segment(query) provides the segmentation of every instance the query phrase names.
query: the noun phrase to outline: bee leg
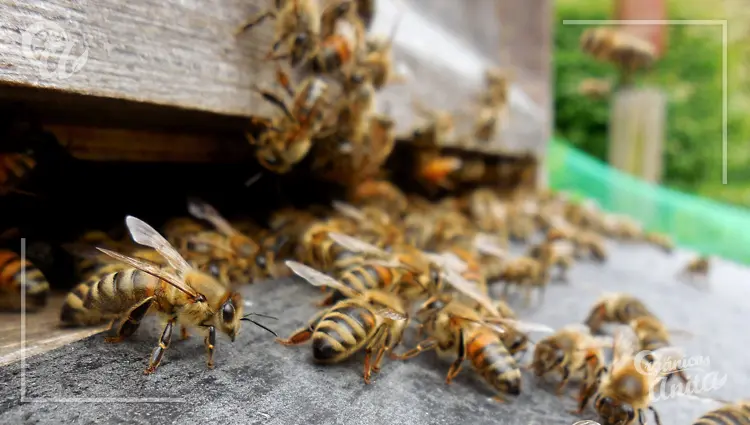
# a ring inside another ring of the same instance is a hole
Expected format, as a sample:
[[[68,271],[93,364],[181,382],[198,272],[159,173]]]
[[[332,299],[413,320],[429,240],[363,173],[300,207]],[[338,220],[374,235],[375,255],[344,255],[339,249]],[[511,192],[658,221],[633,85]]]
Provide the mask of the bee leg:
[[[149,309],[155,298],[153,296],[145,299],[131,308],[126,317],[120,324],[115,335],[110,336],[104,339],[106,342],[113,343],[121,342],[126,338],[132,335],[138,328],[142,319]],[[110,329],[114,329],[114,320]]]
[[[578,407],[576,411],[570,412],[576,415],[582,414],[589,401],[595,392],[596,390],[596,384],[592,384],[588,385],[582,385],[578,400]]]
[[[416,356],[422,352],[427,351],[434,349],[437,345],[437,341],[432,338],[428,338],[418,344],[415,348],[408,351],[400,355],[391,353],[389,357],[395,360],[406,360]]]
[[[657,425],[661,425],[660,417],[658,413],[654,407],[653,406],[649,406],[648,409],[653,413],[654,417],[654,419]],[[643,416],[645,416],[644,414]]]
[[[149,374],[154,373],[161,361],[165,350],[168,348],[171,340],[173,326],[176,321],[176,318],[171,318],[167,323],[160,338],[158,345],[152,352],[149,365],[147,369],[145,369],[144,374]]]
[[[568,383],[570,376],[570,372],[569,368],[566,366],[561,369],[562,371],[562,378],[556,389],[556,394],[557,396],[561,396],[565,388]]]
[[[236,31],[236,36],[251,29],[252,27],[261,23],[267,18],[271,18],[276,19],[276,14],[273,9],[269,9],[251,18]]]
[[[293,334],[287,339],[276,338],[276,342],[277,342],[283,345],[296,345],[301,344],[307,341],[311,338],[316,326],[319,321],[328,310],[324,310],[317,313],[309,323],[307,327],[300,329]]]
[[[372,372],[375,373],[379,373],[382,360],[386,351],[386,347],[381,347],[376,356],[372,368]]]
[[[212,370],[214,367],[213,357],[214,353],[216,337],[216,332],[214,326],[208,326],[208,333],[204,340],[204,343],[206,347],[207,353],[207,367]]]
[[[459,330],[458,347],[458,356],[452,364],[446,377],[445,384],[450,384],[453,379],[460,372],[461,368],[466,356],[466,348],[464,332]]]
[[[181,326],[181,331],[180,340],[186,340],[190,338],[190,335],[186,327],[185,326]]]
[[[374,347],[378,347],[383,348],[384,340],[387,334],[387,324],[381,324],[375,332],[371,340],[366,347],[364,365],[364,372],[363,374],[365,383],[370,384],[370,380],[371,374],[373,367],[371,361],[372,352]]]
[[[642,425],[646,425],[647,422],[646,421],[645,414],[642,409],[639,409],[637,413],[638,417],[639,424]]]

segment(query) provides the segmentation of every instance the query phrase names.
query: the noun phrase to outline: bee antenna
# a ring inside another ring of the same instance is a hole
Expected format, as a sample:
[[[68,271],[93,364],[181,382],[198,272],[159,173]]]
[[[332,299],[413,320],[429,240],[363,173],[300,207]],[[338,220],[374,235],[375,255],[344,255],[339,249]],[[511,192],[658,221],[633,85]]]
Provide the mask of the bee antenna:
[[[255,316],[262,317],[274,320],[278,320],[278,318],[273,316],[263,314],[259,313],[256,313],[252,312],[254,313],[249,313],[243,317],[243,319],[248,318],[251,316]]]
[[[239,320],[244,321],[248,321],[265,330],[277,337],[278,337],[278,334],[269,328],[260,323],[248,318],[247,316],[244,317]]]

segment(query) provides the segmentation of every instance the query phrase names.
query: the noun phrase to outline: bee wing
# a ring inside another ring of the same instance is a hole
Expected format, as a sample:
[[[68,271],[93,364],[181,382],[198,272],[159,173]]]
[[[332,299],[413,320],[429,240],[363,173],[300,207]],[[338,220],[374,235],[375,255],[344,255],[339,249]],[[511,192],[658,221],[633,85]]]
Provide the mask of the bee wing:
[[[66,243],[61,246],[67,251],[67,252],[74,256],[84,259],[102,259],[102,253],[97,250],[97,248],[87,244],[77,243]]]
[[[616,363],[620,360],[633,355],[637,352],[639,345],[639,340],[633,329],[630,326],[622,325],[617,327],[614,333],[613,346],[613,363]]]
[[[335,210],[346,217],[350,218],[357,221],[365,221],[366,217],[364,213],[353,205],[340,201],[333,201],[332,206]]]
[[[458,274],[448,268],[444,272],[447,282],[457,290],[473,299],[494,316],[501,316],[501,315],[490,298],[483,293],[472,283],[468,281]]]
[[[194,299],[200,295],[185,283],[181,278],[164,269],[152,263],[142,260],[137,259],[108,250],[104,248],[96,248],[101,252],[113,258],[151,275],[163,280]]]
[[[389,319],[397,321],[404,321],[408,319],[408,316],[407,316],[392,309],[388,308],[381,308],[375,313],[379,316]]]
[[[322,287],[323,286],[329,287],[337,290],[346,295],[352,294],[353,291],[337,280],[321,272],[303,264],[292,260],[288,260],[284,262],[294,273],[301,277],[314,286]]]
[[[425,252],[425,257],[432,262],[445,270],[451,270],[459,274],[465,272],[468,268],[468,264],[453,253],[440,253],[440,254]]]
[[[133,216],[126,216],[126,224],[133,240],[137,243],[155,249],[169,264],[173,268],[182,276],[193,269],[189,264],[164,237],[160,234],[152,227],[143,221]]]
[[[335,242],[347,249],[351,251],[372,255],[383,258],[391,256],[389,253],[373,245],[351,236],[335,232],[328,232],[328,236]]]
[[[499,241],[493,236],[488,234],[482,233],[478,233],[475,237],[473,242],[476,249],[482,253],[488,255],[494,256],[498,258],[503,259],[507,257],[507,253],[500,245]]]
[[[511,319],[499,318],[492,321],[503,324],[511,327],[523,333],[532,333],[536,332],[543,333],[553,333],[556,331],[554,329],[544,324],[517,320]]]
[[[188,210],[190,214],[199,219],[202,219],[207,221],[214,225],[219,231],[229,236],[238,233],[230,223],[211,205],[200,200],[193,198],[188,201]]]

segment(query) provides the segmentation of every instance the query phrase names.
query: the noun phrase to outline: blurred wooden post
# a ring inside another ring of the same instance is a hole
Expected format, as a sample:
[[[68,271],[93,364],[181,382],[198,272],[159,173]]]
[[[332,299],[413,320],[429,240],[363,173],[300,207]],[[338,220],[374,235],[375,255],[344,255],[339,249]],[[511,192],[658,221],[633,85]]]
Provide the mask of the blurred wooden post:
[[[646,88],[624,87],[614,93],[612,98],[609,135],[609,163],[614,167],[654,183],[658,183],[661,179],[663,167],[663,151],[666,123],[666,97],[661,89],[654,87]],[[666,4],[664,0],[616,0],[615,19],[626,20],[666,20]],[[636,36],[651,43],[656,48],[656,60],[663,54],[666,48],[666,25],[632,25],[622,24],[619,30]]]

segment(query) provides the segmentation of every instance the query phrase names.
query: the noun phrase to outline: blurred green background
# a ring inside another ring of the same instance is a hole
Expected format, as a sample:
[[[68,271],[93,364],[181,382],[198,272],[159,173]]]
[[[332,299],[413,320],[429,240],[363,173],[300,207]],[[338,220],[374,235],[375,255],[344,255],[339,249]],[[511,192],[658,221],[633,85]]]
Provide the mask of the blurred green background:
[[[750,47],[750,34],[743,18],[750,8],[741,1],[726,0],[717,2],[668,0],[669,19],[729,19],[728,90],[728,185],[722,185],[721,151],[722,147],[722,48],[721,26],[668,26],[667,50],[652,71],[639,77],[638,84],[659,85],[668,95],[668,117],[662,184],[667,187],[744,207],[750,206],[750,121],[746,117],[750,104],[750,93],[746,76]],[[612,19],[613,2],[606,0],[555,0],[555,93],[556,136],[599,159],[607,160],[607,127],[610,99],[593,100],[578,93],[578,85],[586,78],[615,79],[614,69],[609,65],[597,62],[582,53],[579,48],[579,37],[586,26],[569,26],[561,24],[563,19]]]

